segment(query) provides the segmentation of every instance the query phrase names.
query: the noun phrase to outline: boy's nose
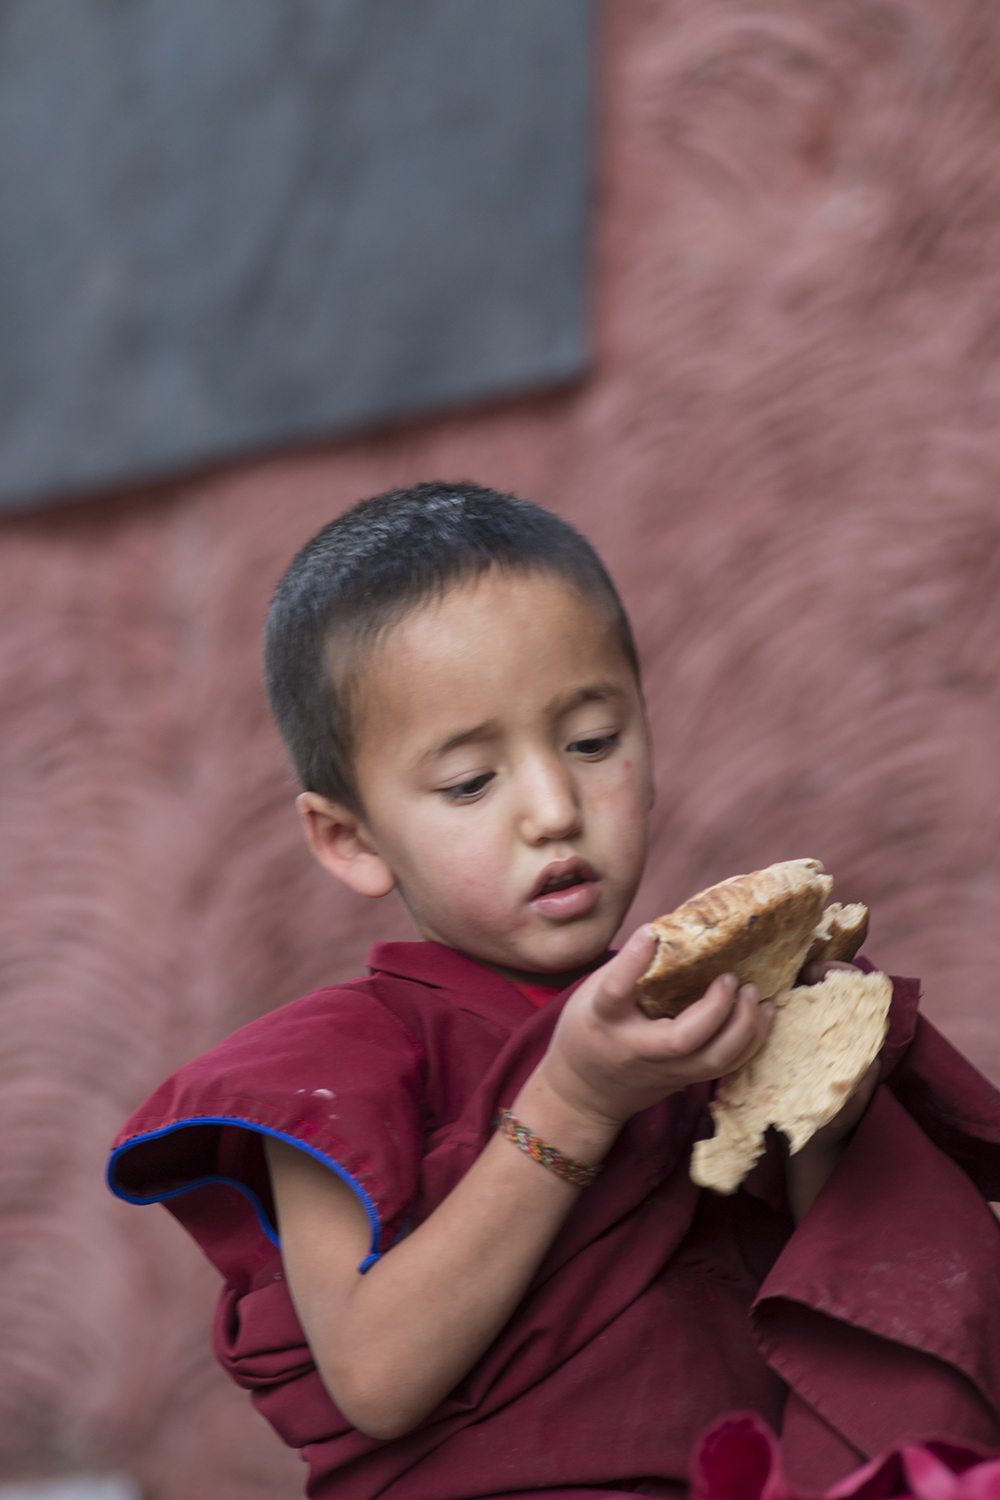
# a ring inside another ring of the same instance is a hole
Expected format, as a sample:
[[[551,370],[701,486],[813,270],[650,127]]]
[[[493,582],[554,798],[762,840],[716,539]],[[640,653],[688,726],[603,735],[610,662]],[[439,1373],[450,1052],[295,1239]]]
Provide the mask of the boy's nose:
[[[529,843],[551,842],[572,837],[582,830],[582,812],[572,780],[562,767],[536,766],[526,775],[522,798],[522,827],[524,836]]]

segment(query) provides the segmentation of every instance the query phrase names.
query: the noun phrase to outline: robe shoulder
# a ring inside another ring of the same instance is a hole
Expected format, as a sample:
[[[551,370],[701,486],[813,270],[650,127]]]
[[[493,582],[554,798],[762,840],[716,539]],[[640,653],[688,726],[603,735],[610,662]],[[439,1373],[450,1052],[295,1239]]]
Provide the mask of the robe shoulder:
[[[441,985],[388,972],[322,988],[249,1024],[176,1071],[134,1112],[115,1142],[107,1175],[112,1191],[131,1203],[163,1202],[184,1225],[230,1283],[242,1285],[273,1257],[279,1241],[262,1142],[266,1136],[282,1139],[314,1156],[347,1182],[365,1209],[373,1235],[364,1269],[404,1231],[414,1201],[426,1139],[480,1076],[532,1006],[512,991],[513,1003],[491,1005],[471,987],[467,1001]]]

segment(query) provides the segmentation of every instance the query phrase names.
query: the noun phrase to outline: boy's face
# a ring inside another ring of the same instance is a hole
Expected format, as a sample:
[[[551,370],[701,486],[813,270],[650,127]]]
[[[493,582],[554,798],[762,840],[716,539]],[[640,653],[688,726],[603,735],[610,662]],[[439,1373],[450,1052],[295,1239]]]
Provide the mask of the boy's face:
[[[357,781],[365,815],[359,832],[368,851],[390,871],[422,935],[508,970],[562,972],[586,965],[605,951],[632,901],[644,862],[652,792],[646,722],[641,695],[605,604],[588,604],[576,590],[559,580],[537,575],[511,575],[495,570],[408,615],[385,635],[365,665],[358,696]]]

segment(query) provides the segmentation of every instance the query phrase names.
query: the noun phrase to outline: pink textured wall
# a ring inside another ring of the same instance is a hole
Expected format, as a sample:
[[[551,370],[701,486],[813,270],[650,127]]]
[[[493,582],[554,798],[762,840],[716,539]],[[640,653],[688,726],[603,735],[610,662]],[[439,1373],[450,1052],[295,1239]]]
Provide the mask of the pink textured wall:
[[[271,587],[294,549],[334,513],[363,494],[425,478],[468,476],[536,498],[581,524],[610,562],[638,624],[658,745],[657,843],[635,919],[656,914],[707,881],[782,857],[817,855],[838,875],[838,894],[873,905],[872,954],[885,965],[926,976],[926,1009],[980,1065],[1000,1078],[994,999],[998,969],[1000,714],[1000,13],[989,0],[796,0],[612,0],[607,4],[593,378],[571,392],[422,424],[130,495],[11,521],[0,528],[0,817],[0,1080],[4,1149],[0,1156],[0,1469],[122,1466],[158,1500],[282,1500],[299,1492],[298,1467],[212,1367],[206,1333],[215,1280],[165,1213],[112,1202],[100,1184],[104,1148],[125,1114],[171,1068],[248,1019],[320,982],[358,971],[371,938],[408,933],[400,911],[347,896],[308,862],[291,813],[292,787],[258,687],[258,632]]]

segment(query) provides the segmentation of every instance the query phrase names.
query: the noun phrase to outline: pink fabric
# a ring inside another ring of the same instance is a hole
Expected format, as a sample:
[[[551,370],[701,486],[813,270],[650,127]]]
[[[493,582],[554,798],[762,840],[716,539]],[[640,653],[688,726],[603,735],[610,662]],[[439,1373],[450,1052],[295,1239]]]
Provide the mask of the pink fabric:
[[[514,1317],[476,1366],[427,1421],[397,1442],[379,1443],[350,1428],[322,1386],[291,1305],[275,1241],[259,1131],[278,1131],[347,1174],[374,1212],[373,1254],[383,1253],[408,1222],[423,1220],[463,1175],[543,1052],[562,1006],[559,997],[541,1010],[502,977],[454,951],[430,943],[376,945],[371,978],[317,992],[246,1027],[166,1082],[128,1123],[114,1170],[117,1189],[137,1200],[177,1193],[167,1204],[226,1277],[214,1330],[218,1357],[287,1442],[303,1449],[311,1467],[310,1494],[348,1500],[464,1500],[513,1492],[679,1493],[695,1435],[723,1411],[747,1407],[780,1428],[787,1391],[796,1478],[818,1474],[828,1484],[898,1437],[901,1422],[1000,1444],[1000,1328],[990,1311],[1000,1282],[1000,1231],[980,1193],[1000,1197],[1000,1096],[916,1017],[916,982],[897,980],[884,1068],[888,1079],[814,1209],[793,1234],[772,1153],[743,1191],[727,1199],[697,1192],[686,1170],[692,1141],[709,1129],[706,1086],[693,1087],[632,1119],[593,1188],[581,1195]]]
[[[930,1439],[920,1444],[899,1442],[824,1491],[822,1500],[954,1500],[1000,1500],[1000,1457],[975,1445],[944,1439]],[[818,1500],[819,1490],[800,1487],[788,1479],[782,1459],[782,1448],[772,1430],[753,1413],[736,1413],[724,1419],[704,1436],[697,1448],[692,1465],[692,1500]]]

